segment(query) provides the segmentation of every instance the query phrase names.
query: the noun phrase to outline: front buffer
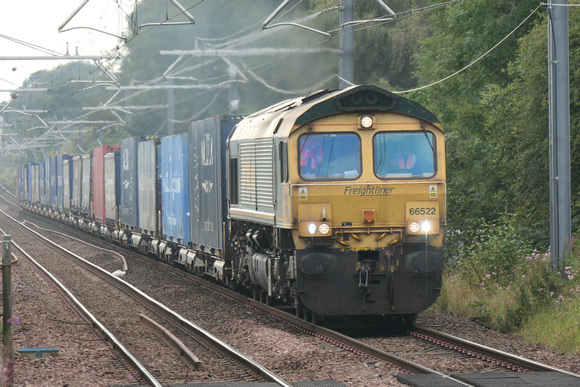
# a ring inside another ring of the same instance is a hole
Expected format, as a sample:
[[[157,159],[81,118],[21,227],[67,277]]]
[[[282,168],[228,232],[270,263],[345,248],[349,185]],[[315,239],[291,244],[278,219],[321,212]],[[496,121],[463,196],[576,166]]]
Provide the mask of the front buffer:
[[[358,251],[322,248],[309,248],[296,251],[297,263],[297,294],[301,307],[320,316],[379,315],[403,315],[416,314],[427,309],[438,297],[441,290],[442,266],[442,255],[438,249],[419,244],[411,245],[406,245],[377,250]]]

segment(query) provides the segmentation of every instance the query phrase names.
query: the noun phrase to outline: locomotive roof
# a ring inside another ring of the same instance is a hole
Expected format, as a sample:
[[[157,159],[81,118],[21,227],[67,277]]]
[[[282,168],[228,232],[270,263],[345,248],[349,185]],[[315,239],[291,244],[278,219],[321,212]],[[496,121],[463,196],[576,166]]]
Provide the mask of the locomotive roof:
[[[289,135],[293,127],[301,126],[318,119],[346,112],[368,113],[383,112],[393,112],[414,117],[427,122],[438,123],[437,117],[420,104],[372,85],[356,85],[342,90],[321,90],[304,97],[286,100],[255,113],[247,117],[236,126],[233,136],[238,138],[248,136],[253,138],[269,136],[273,134]]]

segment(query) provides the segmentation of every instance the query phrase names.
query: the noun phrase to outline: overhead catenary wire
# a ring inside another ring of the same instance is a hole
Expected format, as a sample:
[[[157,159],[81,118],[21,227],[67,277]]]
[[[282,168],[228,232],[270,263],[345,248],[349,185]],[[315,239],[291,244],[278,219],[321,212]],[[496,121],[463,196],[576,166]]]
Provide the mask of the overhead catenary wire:
[[[272,86],[262,77],[258,76],[257,71],[266,68],[270,64],[276,63],[280,61],[284,61],[286,57],[299,53],[303,50],[328,42],[328,38],[317,42],[309,41],[308,47],[296,50],[286,55],[281,55],[269,62],[263,62],[258,65],[250,67],[244,64],[244,68],[250,71],[247,75],[267,88],[280,93],[289,95],[304,92],[304,90],[285,90]],[[166,71],[164,75],[167,79],[171,78],[176,79],[191,80],[202,83],[214,81],[217,81],[217,84],[205,87],[200,91],[204,93],[213,90],[218,90],[222,88],[227,87],[232,80],[219,80],[227,75],[213,77],[206,79],[199,79],[191,77],[173,77],[173,74],[188,71],[182,67],[186,62],[184,61],[170,71]],[[107,106],[103,109],[95,108],[77,118],[81,121],[96,111],[110,109],[113,111],[134,112],[147,110],[132,106],[123,110],[119,104],[126,99],[115,93],[116,94]],[[139,38],[136,34],[129,38],[127,42],[118,47],[107,59],[107,65],[102,64],[108,69],[112,68],[115,64],[122,56],[123,52],[128,49],[134,39]],[[406,12],[397,13],[405,17],[435,9],[434,7],[439,7],[456,3],[461,0],[452,0],[437,5],[433,5],[422,9]],[[267,33],[250,40],[243,34],[234,44],[248,44],[259,39]],[[145,84],[153,85],[149,90],[160,89],[164,89],[159,85],[154,85],[157,82],[162,82],[164,78],[162,77],[156,80],[146,81]],[[320,11],[315,15],[310,15],[302,19],[313,19],[316,15],[325,14],[339,8],[336,6]],[[200,92],[196,92],[187,97],[180,99],[175,103],[182,103],[198,96]],[[358,30],[369,28],[375,28],[385,23],[376,23],[371,26],[359,26]],[[160,109],[166,108],[166,105],[153,105],[149,108]],[[71,121],[69,124],[59,123],[59,126],[64,124],[63,130],[75,124]],[[141,90],[134,90],[132,91],[138,93],[147,92],[147,86]],[[142,34],[160,26],[156,26],[146,30],[141,30],[139,34]],[[99,72],[97,80],[101,79],[106,72]],[[330,82],[331,76],[317,85],[317,87],[325,82]],[[233,81],[238,82],[247,82],[242,78]],[[184,66],[190,69],[196,66]],[[200,1],[188,9],[195,7]],[[224,44],[232,44],[226,40]],[[131,94],[128,99],[137,94]],[[114,125],[110,122],[107,126]],[[125,90],[130,92],[132,90],[126,89]]]
[[[446,81],[461,73],[465,71],[474,65],[493,51],[510,37],[523,25],[533,16],[542,5],[540,4],[517,26],[507,35],[486,52],[470,63],[459,70],[449,75],[448,76],[430,84],[423,86],[404,91],[396,91],[392,93],[396,94],[404,94],[426,89]]]

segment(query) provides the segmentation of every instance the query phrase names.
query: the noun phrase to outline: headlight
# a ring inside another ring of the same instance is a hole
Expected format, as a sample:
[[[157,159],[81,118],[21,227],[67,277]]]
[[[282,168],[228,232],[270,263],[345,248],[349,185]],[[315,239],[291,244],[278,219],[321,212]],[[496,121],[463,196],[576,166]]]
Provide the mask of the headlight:
[[[431,231],[432,229],[432,225],[430,221],[423,221],[420,228],[422,232],[427,233]]]
[[[310,223],[307,227],[307,232],[311,235],[315,235],[317,233],[318,229],[317,225],[314,223]]]
[[[332,236],[332,225],[327,221],[307,221],[299,223],[299,233],[301,237],[311,238],[314,237],[321,237],[328,238]]]
[[[327,235],[328,234],[330,230],[330,226],[328,224],[324,223],[323,223],[318,227],[318,231],[323,235]]]
[[[420,232],[426,234],[432,231],[433,227],[431,221],[425,220],[420,223],[418,222],[420,221],[413,221],[409,224],[408,228],[410,232],[415,234]]]
[[[373,127],[373,125],[374,121],[372,116],[361,116],[360,119],[360,127],[364,129],[369,129]]]

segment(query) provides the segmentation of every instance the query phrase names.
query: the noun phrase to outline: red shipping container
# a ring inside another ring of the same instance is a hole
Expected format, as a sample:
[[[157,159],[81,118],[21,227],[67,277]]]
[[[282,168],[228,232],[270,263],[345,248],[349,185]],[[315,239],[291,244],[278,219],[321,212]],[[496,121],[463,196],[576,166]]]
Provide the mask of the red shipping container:
[[[93,215],[93,220],[102,224],[105,224],[105,175],[104,158],[105,154],[120,150],[120,146],[116,146],[102,145],[104,146],[97,147],[93,149],[92,189],[93,191],[92,199]]]

